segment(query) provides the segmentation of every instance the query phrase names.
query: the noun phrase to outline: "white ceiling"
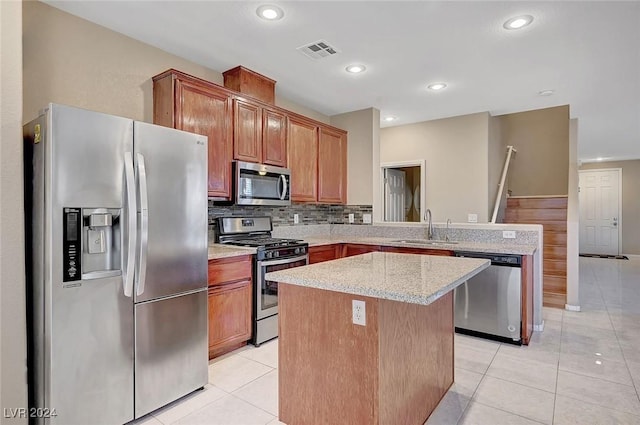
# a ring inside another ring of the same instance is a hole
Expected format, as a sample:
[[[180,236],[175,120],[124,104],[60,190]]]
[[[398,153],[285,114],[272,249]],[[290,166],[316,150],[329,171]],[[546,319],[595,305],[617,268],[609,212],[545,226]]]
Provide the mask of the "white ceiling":
[[[392,1],[266,1],[280,6],[285,12],[284,19],[272,23],[257,18],[256,8],[265,2],[243,1],[46,1],[51,5],[220,72],[241,64],[276,80],[278,95],[328,115],[372,107],[380,109],[382,117],[391,115],[399,117],[391,126],[485,111],[495,115],[569,104],[572,118],[579,118],[579,159],[640,159],[640,2],[588,1],[521,2],[474,1],[468,2]],[[336,55],[316,61],[304,56],[295,48],[322,38],[341,51]],[[535,16],[532,25],[517,31],[506,31],[502,26],[507,19],[522,14]],[[354,62],[366,64],[366,72],[359,75],[346,74],[344,68]],[[445,81],[449,87],[439,93],[426,90],[426,84]],[[554,89],[556,94],[546,97],[538,96],[538,91]]]

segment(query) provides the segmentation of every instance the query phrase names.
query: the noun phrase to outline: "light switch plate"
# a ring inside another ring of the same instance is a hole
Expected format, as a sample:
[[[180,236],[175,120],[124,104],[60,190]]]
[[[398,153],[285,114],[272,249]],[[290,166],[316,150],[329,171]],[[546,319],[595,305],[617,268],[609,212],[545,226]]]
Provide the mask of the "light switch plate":
[[[516,232],[514,231],[503,231],[503,238],[514,239],[516,238]]]
[[[295,213],[297,214],[294,214],[294,224],[299,224],[299,214]]]
[[[363,214],[363,223],[368,224],[372,223],[371,222],[371,214]]]
[[[354,223],[355,220],[354,213],[350,213],[348,216],[348,219],[349,223]]]
[[[468,222],[471,223],[476,223],[478,222],[478,218],[477,214],[468,213]]]

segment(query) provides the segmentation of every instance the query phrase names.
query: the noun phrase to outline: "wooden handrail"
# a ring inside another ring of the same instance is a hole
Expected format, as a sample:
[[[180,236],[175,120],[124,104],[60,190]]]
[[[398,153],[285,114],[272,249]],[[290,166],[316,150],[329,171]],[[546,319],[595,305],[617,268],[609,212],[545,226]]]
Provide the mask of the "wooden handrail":
[[[495,225],[500,206],[503,196],[504,186],[512,154],[518,152],[513,146],[507,146],[507,154],[500,181],[499,185],[499,189],[496,198],[493,211],[491,223]]]

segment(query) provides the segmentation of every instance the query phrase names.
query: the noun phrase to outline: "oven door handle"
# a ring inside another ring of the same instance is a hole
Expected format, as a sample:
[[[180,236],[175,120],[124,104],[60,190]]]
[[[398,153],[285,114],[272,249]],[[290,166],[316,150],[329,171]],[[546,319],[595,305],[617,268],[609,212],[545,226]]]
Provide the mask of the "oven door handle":
[[[304,256],[295,257],[278,260],[274,260],[258,261],[259,267],[266,267],[274,265],[278,265],[282,264],[291,263],[303,260],[307,260],[308,263],[308,255],[304,255]]]

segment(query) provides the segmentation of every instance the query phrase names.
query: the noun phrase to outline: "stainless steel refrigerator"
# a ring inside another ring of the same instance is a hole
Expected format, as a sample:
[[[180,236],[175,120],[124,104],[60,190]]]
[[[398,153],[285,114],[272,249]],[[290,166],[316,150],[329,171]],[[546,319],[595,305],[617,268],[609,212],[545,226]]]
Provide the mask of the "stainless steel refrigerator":
[[[25,126],[25,192],[29,341],[30,407],[39,408],[47,424],[123,424],[148,413],[199,388],[208,382],[207,269],[207,137],[123,118],[51,103],[41,116]]]

